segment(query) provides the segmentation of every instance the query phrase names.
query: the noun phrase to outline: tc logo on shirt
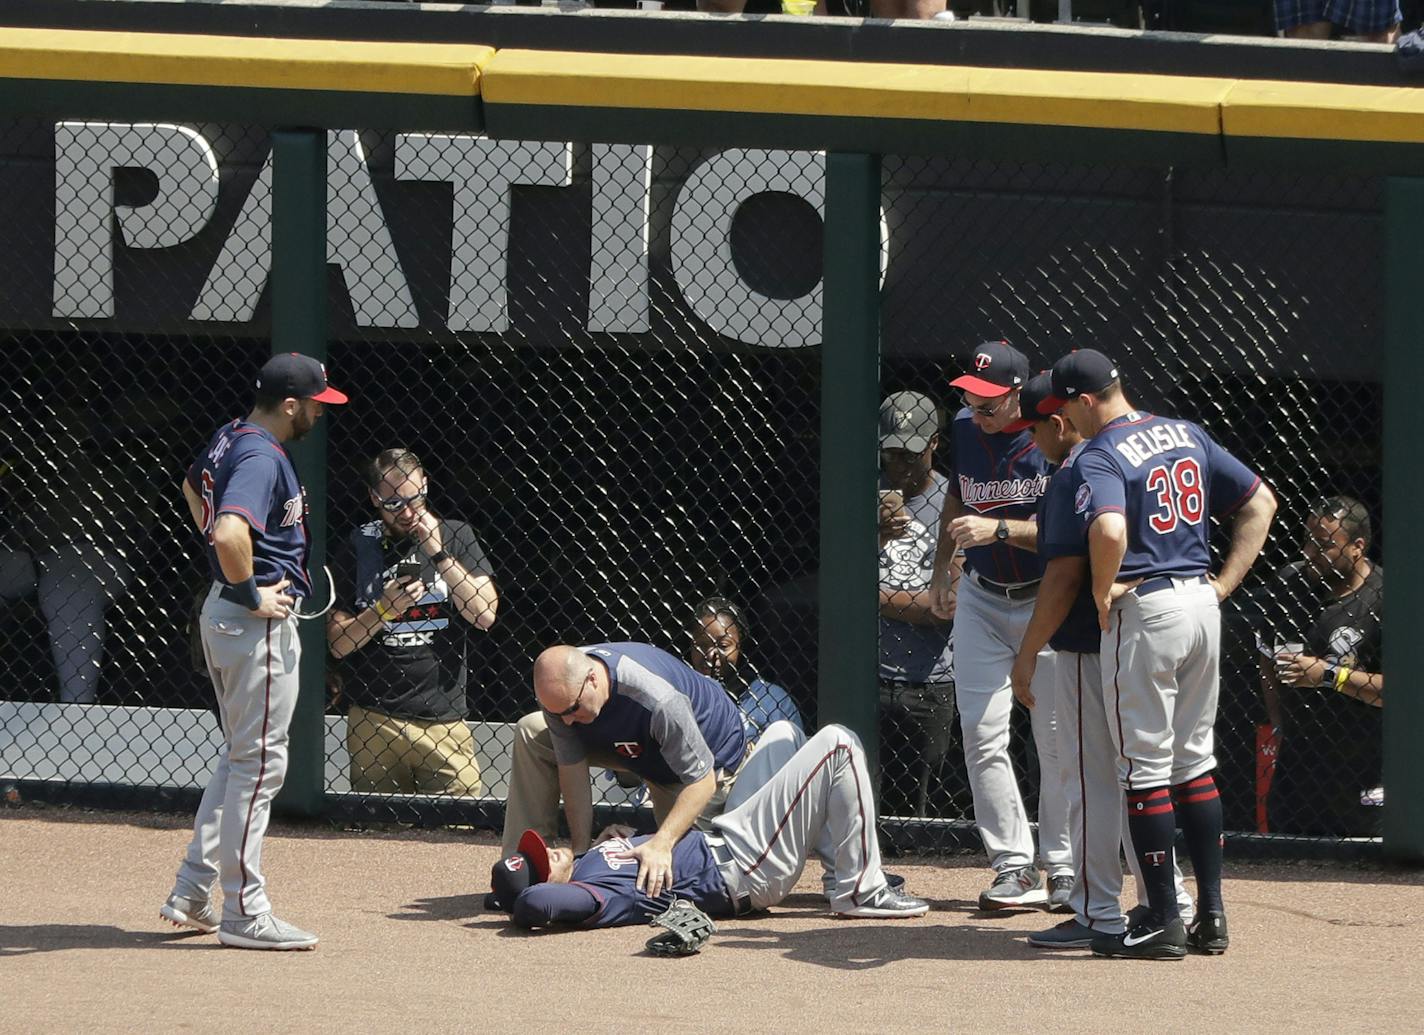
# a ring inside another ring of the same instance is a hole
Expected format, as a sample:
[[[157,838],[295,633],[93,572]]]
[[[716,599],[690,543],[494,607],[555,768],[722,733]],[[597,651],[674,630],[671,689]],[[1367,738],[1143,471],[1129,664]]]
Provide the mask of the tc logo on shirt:
[[[641,746],[638,742],[622,741],[615,741],[613,746],[616,753],[623,757],[631,759],[635,759],[641,756],[642,752]]]

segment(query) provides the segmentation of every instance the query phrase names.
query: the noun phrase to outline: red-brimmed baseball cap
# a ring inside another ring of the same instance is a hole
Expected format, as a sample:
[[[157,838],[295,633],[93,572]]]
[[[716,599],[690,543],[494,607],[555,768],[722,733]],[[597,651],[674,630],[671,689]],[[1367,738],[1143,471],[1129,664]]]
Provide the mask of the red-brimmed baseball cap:
[[[526,830],[518,843],[515,853],[495,863],[491,872],[491,887],[496,901],[501,909],[507,912],[512,910],[515,901],[524,890],[531,886],[547,881],[550,871],[547,843],[535,830]]]
[[[541,881],[547,881],[551,870],[547,844],[540,834],[532,829],[528,829],[523,834],[517,846],[517,851],[527,857]]]
[[[1040,404],[1052,395],[1051,384],[1051,375],[1049,371],[1042,371],[1029,379],[1020,392],[1020,409],[1021,417],[1003,429],[1004,433],[1016,433],[1030,428],[1036,424],[1047,419],[1057,408],[1045,413],[1039,409]]]
[[[965,365],[973,372],[964,374],[950,382],[951,386],[988,398],[1001,396],[1015,388],[1021,388],[1028,379],[1030,372],[1030,365],[1024,354],[1004,341],[983,342],[968,356]]]
[[[1068,401],[1081,395],[1100,392],[1119,380],[1119,372],[1116,364],[1104,354],[1094,349],[1081,349],[1069,353],[1055,362],[1051,370],[1052,394],[1038,402],[1037,409],[1040,414],[1050,414],[1057,411]]]
[[[312,357],[293,352],[276,354],[266,362],[258,373],[256,385],[259,392],[283,398],[309,399],[328,404],[344,404],[348,402],[348,395],[328,385],[324,364]]]

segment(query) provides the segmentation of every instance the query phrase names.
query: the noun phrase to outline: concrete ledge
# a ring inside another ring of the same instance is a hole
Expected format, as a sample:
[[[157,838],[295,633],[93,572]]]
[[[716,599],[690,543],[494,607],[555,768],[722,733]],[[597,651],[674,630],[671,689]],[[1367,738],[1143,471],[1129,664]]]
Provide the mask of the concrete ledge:
[[[173,790],[201,790],[209,781],[222,740],[215,714],[206,710],[172,709],[0,701],[0,780],[155,787]],[[502,802],[507,795],[513,724],[470,721],[486,793],[478,800]],[[325,720],[325,789],[328,794],[351,794],[345,715],[326,715]],[[603,771],[595,770],[594,803],[619,807],[633,804],[631,796]],[[438,796],[363,795],[373,800],[447,800]]]

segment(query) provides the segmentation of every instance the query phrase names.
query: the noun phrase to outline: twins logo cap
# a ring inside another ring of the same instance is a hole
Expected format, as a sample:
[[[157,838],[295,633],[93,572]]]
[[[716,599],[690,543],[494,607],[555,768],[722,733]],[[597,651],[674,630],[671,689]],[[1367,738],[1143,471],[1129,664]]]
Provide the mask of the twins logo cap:
[[[299,353],[291,352],[274,355],[264,364],[257,375],[256,387],[259,391],[270,392],[282,398],[308,399],[329,404],[344,404],[348,402],[348,395],[328,385],[324,364],[313,358]]]
[[[886,397],[881,403],[879,421],[881,449],[903,449],[919,454],[926,449],[930,440],[939,430],[939,419],[935,403],[926,396],[912,391],[902,391]]]
[[[1051,375],[1049,371],[1042,371],[1029,379],[1020,391],[1020,419],[1013,422],[1004,429],[1004,433],[1015,433],[1025,430],[1046,419],[1060,408],[1055,407],[1047,412],[1040,410],[1040,404],[1052,396]]]
[[[547,844],[535,830],[526,830],[519,841],[515,854],[495,863],[491,873],[491,888],[502,910],[510,911],[519,894],[530,886],[547,881],[550,871]]]
[[[1115,363],[1102,353],[1093,349],[1074,350],[1058,360],[1052,366],[1052,395],[1038,403],[1037,409],[1040,414],[1050,414],[1063,406],[1065,402],[1085,394],[1097,393],[1119,380],[1119,372]]]
[[[983,342],[968,356],[966,365],[971,371],[951,381],[949,385],[988,398],[1000,397],[1012,389],[1022,387],[1030,375],[1030,365],[1024,354],[1004,341]]]

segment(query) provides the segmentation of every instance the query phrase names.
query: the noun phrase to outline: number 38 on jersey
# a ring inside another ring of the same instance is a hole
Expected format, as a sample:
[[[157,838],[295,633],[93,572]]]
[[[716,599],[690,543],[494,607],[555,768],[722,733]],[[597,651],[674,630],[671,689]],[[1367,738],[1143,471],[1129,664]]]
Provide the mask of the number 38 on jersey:
[[[1175,530],[1179,524],[1197,525],[1204,519],[1206,508],[1201,466],[1195,457],[1184,457],[1170,464],[1163,464],[1153,467],[1146,476],[1145,485],[1150,492],[1155,494],[1156,510],[1148,516],[1148,523],[1155,532],[1166,535]]]

